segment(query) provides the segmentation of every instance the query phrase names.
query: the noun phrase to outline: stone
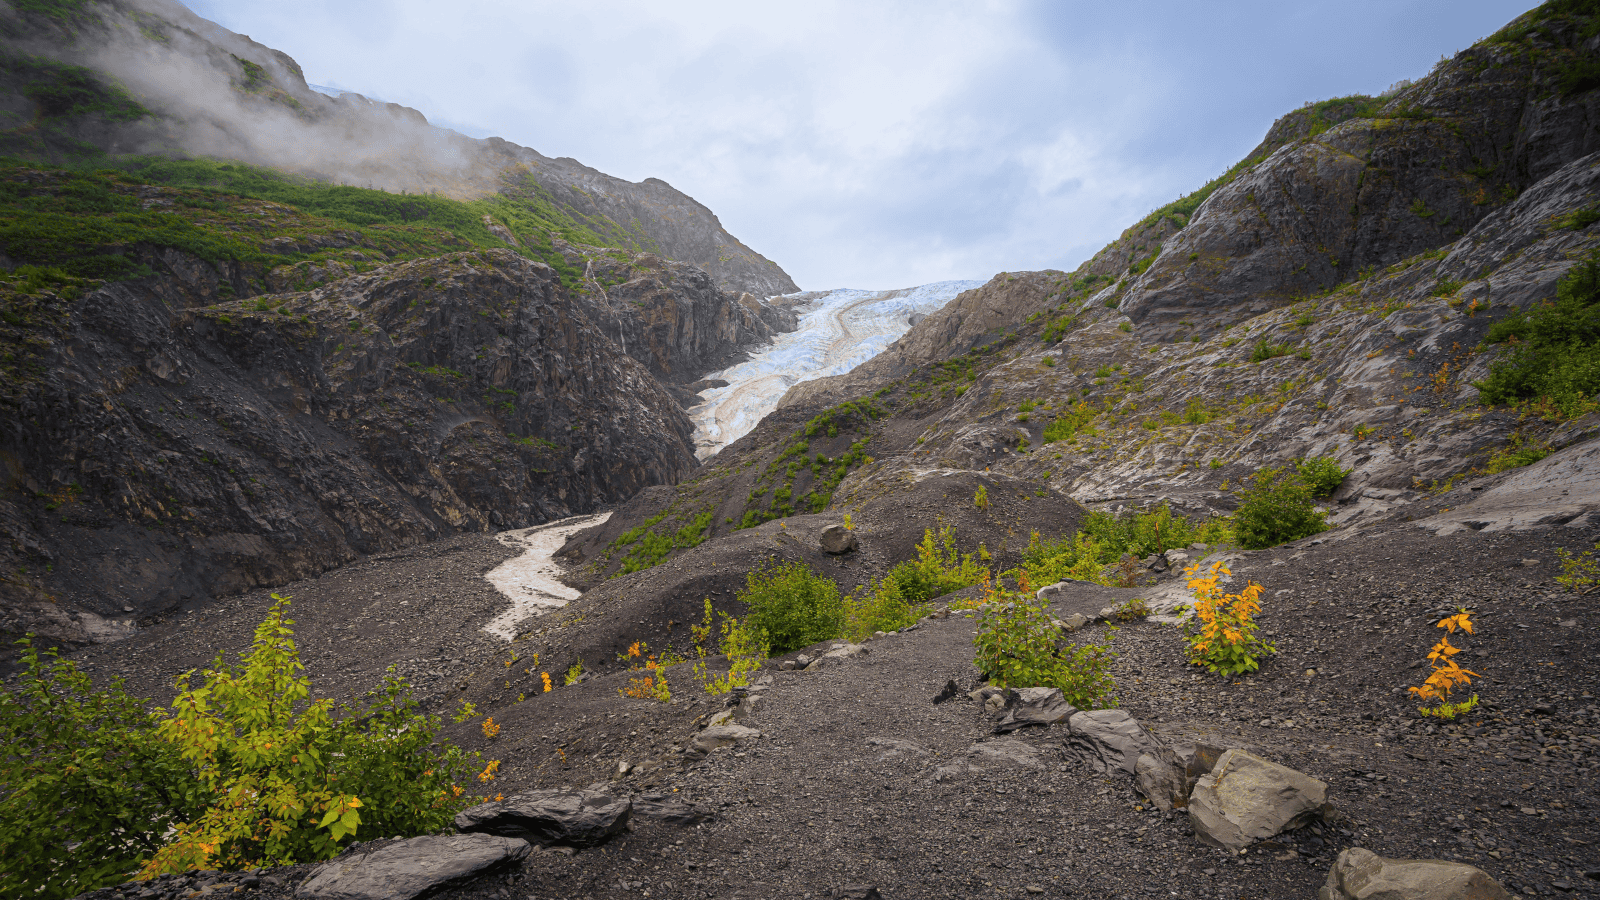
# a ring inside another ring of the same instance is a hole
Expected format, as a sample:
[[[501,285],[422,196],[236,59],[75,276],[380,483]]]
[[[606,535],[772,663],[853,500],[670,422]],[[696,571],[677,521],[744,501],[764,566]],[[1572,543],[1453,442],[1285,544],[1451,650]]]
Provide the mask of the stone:
[[[968,699],[985,704],[986,708],[991,697],[1000,696],[1003,698],[1004,693],[1004,689],[988,685],[984,685],[968,693]]]
[[[691,740],[687,755],[704,756],[722,747],[731,745],[741,741],[760,737],[761,732],[753,728],[737,725],[723,725],[704,729]]]
[[[1181,550],[1173,549],[1168,549],[1163,555],[1166,567],[1172,570],[1180,571],[1190,563],[1190,558],[1189,554]]]
[[[946,682],[944,687],[939,694],[934,697],[932,703],[936,705],[946,702],[958,696],[960,692],[957,684],[955,680],[951,679]]]
[[[902,739],[874,737],[867,740],[868,745],[879,750],[878,761],[890,761],[913,757],[924,757],[929,755],[930,751],[922,745],[912,741]]]
[[[1030,725],[1049,726],[1066,720],[1079,711],[1064,699],[1062,692],[1058,688],[1033,687],[1005,691],[1005,714],[993,731],[998,734],[1008,733]]]
[[[1109,709],[1075,713],[1068,721],[1071,732],[1067,745],[1067,754],[1081,763],[1087,763],[1102,773],[1119,770],[1129,775],[1136,775],[1138,757],[1147,754],[1158,756],[1165,748],[1124,710]]]
[[[296,897],[323,900],[409,900],[475,877],[512,867],[528,855],[531,849],[527,841],[519,838],[475,833],[451,835],[425,835],[370,848],[356,847],[314,869],[296,892]]]
[[[1136,785],[1141,793],[1163,812],[1176,808],[1186,807],[1188,803],[1188,786],[1183,772],[1167,754],[1159,755],[1147,753],[1140,755],[1135,766]]]
[[[1200,840],[1231,850],[1238,850],[1282,832],[1303,826],[1326,812],[1326,784],[1297,771],[1268,761],[1241,750],[1231,749],[1223,753],[1212,771],[1199,778],[1191,794],[1188,807],[1191,824]]]
[[[718,727],[733,724],[738,717],[738,706],[720,711],[711,717],[708,721],[708,727]]]
[[[456,816],[454,822],[457,829],[465,833],[481,833],[522,838],[542,844],[586,847],[598,845],[626,828],[631,812],[631,802],[625,797],[617,797],[600,791],[555,789],[529,792],[466,809]]]
[[[882,895],[875,886],[855,884],[845,886],[830,892],[830,896],[842,900],[883,900]]]
[[[819,544],[822,550],[832,555],[840,555],[854,551],[859,548],[859,540],[855,534],[841,524],[834,524],[824,528],[819,535]]]
[[[633,815],[647,819],[675,825],[692,825],[711,820],[713,816],[710,810],[683,800],[656,793],[638,795],[632,799]]]
[[[1362,848],[1350,848],[1340,853],[1318,893],[1318,900],[1509,900],[1511,895],[1484,871],[1468,864],[1437,860],[1400,860],[1384,858]]]
[[[1058,620],[1060,624],[1058,626],[1063,632],[1074,632],[1088,626],[1092,621],[1089,617],[1082,614],[1075,613]]]
[[[1005,739],[982,742],[971,745],[965,756],[934,770],[932,776],[934,781],[941,782],[969,774],[1012,768],[1044,769],[1044,761],[1040,754],[1040,749],[1021,741]]]

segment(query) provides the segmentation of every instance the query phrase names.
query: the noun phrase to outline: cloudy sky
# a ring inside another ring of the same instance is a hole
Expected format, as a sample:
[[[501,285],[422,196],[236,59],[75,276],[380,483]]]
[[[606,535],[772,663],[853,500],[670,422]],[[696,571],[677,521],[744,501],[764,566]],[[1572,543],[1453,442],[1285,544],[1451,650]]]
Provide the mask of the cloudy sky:
[[[808,0],[804,3],[491,0],[273,0],[184,0],[198,13],[297,58],[310,81],[416,107],[435,122],[477,136],[494,135],[634,181],[658,176],[712,208],[732,234],[784,267],[803,288],[891,288],[1012,270],[1072,268],[1142,215],[1222,172],[1259,142],[1275,118],[1307,101],[1383,90],[1484,37],[1533,4],[1530,0],[1345,0],[1341,3],[1027,0]]]

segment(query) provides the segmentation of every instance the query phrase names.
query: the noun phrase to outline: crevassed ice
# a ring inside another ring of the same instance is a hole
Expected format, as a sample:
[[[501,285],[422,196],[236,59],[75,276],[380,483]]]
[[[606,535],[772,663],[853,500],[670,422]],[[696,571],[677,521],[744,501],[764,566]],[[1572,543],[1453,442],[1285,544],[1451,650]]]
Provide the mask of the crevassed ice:
[[[910,329],[912,316],[934,312],[962,292],[981,286],[982,281],[954,280],[889,291],[843,289],[807,294],[811,304],[802,314],[797,331],[779,335],[773,344],[757,352],[751,359],[705,377],[729,382],[728,386],[702,392],[702,403],[688,412],[695,425],[696,453],[703,459],[750,431],[766,414],[772,411],[789,387],[800,382],[847,372],[879,353]]]

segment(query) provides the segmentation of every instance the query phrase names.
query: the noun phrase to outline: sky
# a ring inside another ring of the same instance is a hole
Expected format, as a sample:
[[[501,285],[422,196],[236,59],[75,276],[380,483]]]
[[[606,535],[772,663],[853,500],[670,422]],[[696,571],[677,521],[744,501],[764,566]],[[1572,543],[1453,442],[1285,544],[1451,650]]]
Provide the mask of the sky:
[[[630,182],[659,177],[714,210],[727,230],[784,268],[803,289],[896,288],[955,278],[986,279],[997,272],[1075,267],[1144,214],[1204,184],[1250,152],[1277,117],[1309,101],[1384,90],[1401,79],[1414,79],[1536,4],[1528,0],[1348,0],[1342,3],[1024,0],[808,0],[804,3],[493,0],[273,0],[184,0],[195,12],[296,58],[309,81],[415,107],[435,123],[478,137],[496,135],[554,157],[567,156]]]

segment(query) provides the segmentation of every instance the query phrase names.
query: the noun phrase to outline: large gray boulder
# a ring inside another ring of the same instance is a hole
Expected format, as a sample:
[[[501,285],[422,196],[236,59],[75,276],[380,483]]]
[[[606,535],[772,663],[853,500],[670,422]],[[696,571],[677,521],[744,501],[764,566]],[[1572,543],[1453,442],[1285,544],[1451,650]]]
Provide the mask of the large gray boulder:
[[[1066,750],[1069,755],[1103,773],[1119,770],[1129,775],[1136,775],[1139,757],[1148,754],[1158,757],[1165,748],[1124,710],[1108,709],[1076,713],[1067,720],[1071,730]]]
[[[1350,848],[1341,853],[1330,870],[1324,885],[1318,890],[1318,900],[1510,900],[1510,895],[1484,871],[1463,863],[1434,860],[1399,860],[1384,858],[1362,848]]]
[[[557,844],[578,847],[595,846],[626,829],[631,812],[631,800],[594,790],[569,790],[557,789],[530,792],[469,808],[456,815],[454,825],[463,833],[482,833],[521,838],[547,845]]]
[[[692,739],[688,748],[684,751],[686,756],[692,759],[700,759],[722,747],[735,744],[740,741],[761,737],[761,732],[754,728],[733,724],[725,724],[705,728]]]
[[[1059,688],[1031,687],[1005,691],[1005,714],[993,730],[998,734],[1008,733],[1030,725],[1047,726],[1068,721],[1079,710],[1066,701]]]
[[[409,900],[474,877],[509,868],[527,856],[531,848],[526,840],[485,834],[425,835],[366,849],[354,848],[315,869],[299,888],[295,896],[320,900]]]
[[[819,534],[819,545],[822,550],[830,554],[839,555],[851,552],[859,548],[859,540],[853,532],[839,523],[825,527]]]
[[[1284,831],[1303,826],[1325,812],[1327,785],[1302,773],[1260,758],[1241,750],[1231,749],[1223,754],[1212,771],[1199,778],[1190,797],[1188,808],[1191,822],[1199,839],[1232,850],[1238,850]]]

